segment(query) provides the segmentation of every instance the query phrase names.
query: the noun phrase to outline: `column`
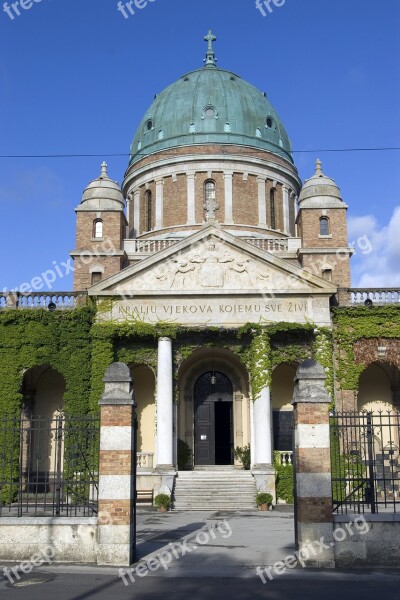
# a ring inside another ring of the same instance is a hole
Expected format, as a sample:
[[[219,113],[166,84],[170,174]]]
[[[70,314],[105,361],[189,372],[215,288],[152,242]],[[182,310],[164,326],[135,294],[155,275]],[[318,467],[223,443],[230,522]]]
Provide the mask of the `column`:
[[[266,205],[266,179],[261,177],[257,177],[258,187],[258,216],[259,226],[266,226],[267,222]]]
[[[134,193],[134,237],[137,238],[140,234],[140,190],[136,190]]]
[[[259,396],[253,403],[253,443],[254,447],[252,473],[255,479],[257,491],[269,492],[276,500],[275,471],[272,458],[272,435],[271,418],[272,414],[271,410],[270,391],[270,387],[264,387]]]
[[[192,173],[187,173],[186,178],[187,176],[187,224],[196,224],[195,205],[195,172]]]
[[[297,198],[298,198],[293,190],[290,196],[293,203],[294,226],[294,234],[296,238],[297,236],[297,225],[296,223],[298,211]]]
[[[161,229],[163,226],[163,191],[164,183],[163,179],[157,179],[156,182],[156,229]]]
[[[173,470],[173,372],[172,349],[172,339],[164,337],[158,340],[157,384],[157,455],[156,468],[163,470]]]
[[[289,234],[290,234],[289,215],[289,188],[285,185],[284,184],[282,188],[283,198],[283,229],[284,233]]]
[[[133,195],[134,194],[130,193],[127,195],[126,202],[126,215],[127,223],[125,237],[126,239],[130,239],[131,235],[130,220],[131,207],[131,203]]]
[[[332,484],[331,475],[329,411],[330,397],[324,385],[326,377],[323,367],[314,360],[309,359],[300,365],[296,374],[293,404],[294,408],[294,425],[295,511],[295,521],[296,541],[299,551],[303,550],[305,566],[330,568],[335,566],[332,505]],[[323,539],[326,547],[319,549],[315,556],[309,549],[311,542]]]
[[[132,380],[129,369],[124,363],[113,363],[107,370],[103,380],[105,387],[100,403],[100,449],[99,472],[99,505],[97,561],[99,565],[129,566],[135,560],[133,543],[134,539],[134,497],[135,485],[134,478],[136,457],[134,453],[135,417],[135,404],[132,386]]]
[[[233,171],[228,171],[224,173],[225,202],[225,212],[224,219],[225,223],[229,224],[233,224]]]
[[[234,414],[235,436],[235,440],[234,447],[242,447],[243,445],[243,394],[240,392],[234,392]]]
[[[255,401],[253,407],[254,433],[254,442],[255,446],[254,461],[254,468],[261,468],[272,464],[272,447],[271,424],[271,412],[270,391],[270,387],[264,387],[260,395]]]

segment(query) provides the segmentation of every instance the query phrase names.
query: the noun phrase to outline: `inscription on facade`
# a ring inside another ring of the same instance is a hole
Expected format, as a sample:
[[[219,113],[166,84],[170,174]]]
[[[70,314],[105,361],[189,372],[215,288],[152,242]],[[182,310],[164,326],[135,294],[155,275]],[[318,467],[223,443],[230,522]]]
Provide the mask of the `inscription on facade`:
[[[140,320],[151,323],[155,323],[159,321],[167,321],[191,325],[239,326],[248,322],[258,322],[269,321],[274,322],[283,321],[304,323],[312,321],[323,324],[330,322],[329,303],[327,298],[325,309],[320,308],[315,312],[313,305],[313,298],[292,299],[288,298],[270,299],[263,301],[258,298],[251,299],[247,298],[208,299],[178,298],[138,299],[116,300],[110,313],[102,314],[101,320],[126,321],[135,321]]]

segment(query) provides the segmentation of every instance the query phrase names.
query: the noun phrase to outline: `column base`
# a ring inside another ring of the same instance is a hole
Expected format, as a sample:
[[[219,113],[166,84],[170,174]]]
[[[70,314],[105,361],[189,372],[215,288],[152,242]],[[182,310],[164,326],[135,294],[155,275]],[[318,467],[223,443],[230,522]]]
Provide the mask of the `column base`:
[[[160,488],[159,493],[164,493],[168,495],[172,496],[174,485],[175,478],[177,474],[176,470],[170,465],[157,465],[155,470],[161,477],[161,484]]]
[[[275,470],[274,466],[271,464],[255,464],[252,468],[252,474],[255,480],[256,484],[257,492],[266,492],[272,494],[275,503],[276,501]]]
[[[170,464],[170,465],[157,464],[154,470],[157,472],[165,473],[166,472],[170,472],[174,473],[176,472],[174,466]]]

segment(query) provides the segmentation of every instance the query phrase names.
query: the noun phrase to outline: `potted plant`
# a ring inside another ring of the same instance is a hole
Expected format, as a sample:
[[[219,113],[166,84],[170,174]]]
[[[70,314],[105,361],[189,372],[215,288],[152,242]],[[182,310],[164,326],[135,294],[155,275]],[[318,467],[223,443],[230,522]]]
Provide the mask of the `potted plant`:
[[[259,492],[256,497],[256,502],[259,509],[260,510],[264,511],[268,511],[270,507],[272,504],[273,498],[271,494],[264,492]]]
[[[167,512],[171,504],[171,500],[170,496],[166,494],[161,493],[156,496],[154,500],[154,504],[158,507],[160,513],[161,512]]]

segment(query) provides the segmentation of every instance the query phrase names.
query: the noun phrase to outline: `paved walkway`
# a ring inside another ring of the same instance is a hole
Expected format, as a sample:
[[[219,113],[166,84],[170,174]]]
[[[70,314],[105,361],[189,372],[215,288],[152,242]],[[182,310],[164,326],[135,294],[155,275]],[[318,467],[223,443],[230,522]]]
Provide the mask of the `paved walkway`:
[[[253,577],[257,566],[269,566],[295,552],[293,514],[285,512],[265,512],[253,511],[244,513],[238,512],[229,513],[183,512],[161,514],[156,512],[138,514],[138,536],[137,540],[138,560],[151,565],[150,559],[155,558],[159,561],[161,557],[165,559],[163,565],[149,574],[153,576],[188,577],[204,576],[215,577]]]

